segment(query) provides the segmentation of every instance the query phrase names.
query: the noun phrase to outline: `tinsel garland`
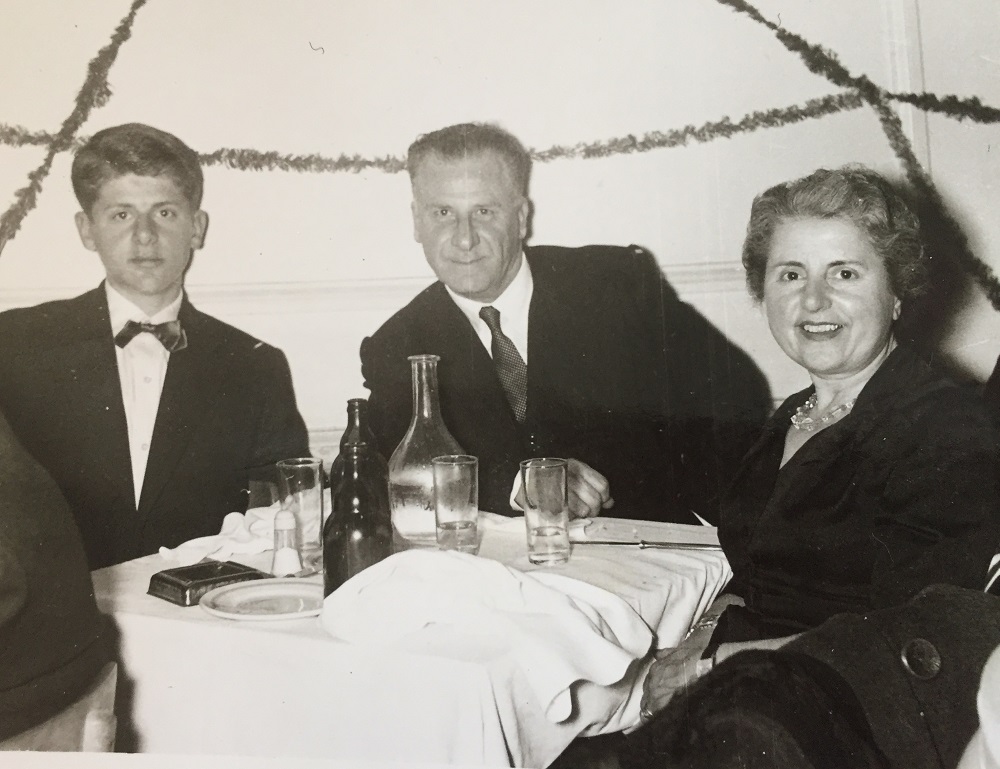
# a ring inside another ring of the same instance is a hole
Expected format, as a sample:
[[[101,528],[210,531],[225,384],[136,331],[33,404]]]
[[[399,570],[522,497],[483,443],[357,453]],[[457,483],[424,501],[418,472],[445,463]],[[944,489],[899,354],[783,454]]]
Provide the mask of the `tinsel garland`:
[[[940,227],[947,231],[957,262],[978,284],[995,310],[1000,312],[1000,282],[992,269],[973,253],[963,229],[950,213],[940,194],[916,156],[904,131],[898,115],[887,102],[894,98],[927,110],[984,123],[1000,122],[1000,110],[982,105],[978,99],[964,100],[951,96],[941,98],[930,94],[890,94],[865,76],[853,76],[837,59],[833,53],[811,43],[767,19],[745,0],[717,0],[721,3],[749,16],[772,31],[781,43],[791,52],[797,54],[810,71],[824,77],[837,86],[854,89],[876,112],[891,148],[903,166],[907,179],[928,204]]]
[[[891,147],[903,165],[909,182],[933,205],[941,222],[952,232],[960,265],[980,284],[994,308],[1000,312],[1000,283],[990,268],[973,254],[962,229],[948,212],[943,200],[916,157],[890,101],[902,103],[957,119],[983,123],[1000,123],[1000,109],[983,104],[978,98],[887,92],[865,75],[854,75],[838,61],[836,55],[767,19],[747,0],[717,0],[768,28],[790,52],[797,54],[808,69],[845,91],[788,107],[750,113],[735,123],[727,117],[697,126],[628,136],[572,145],[560,145],[530,152],[537,163],[570,158],[600,158],[686,145],[692,141],[702,143],[834,114],[868,105],[875,110]],[[84,140],[75,134],[94,108],[102,106],[112,94],[106,78],[122,44],[130,37],[136,14],[147,0],[135,0],[107,44],[88,65],[87,76],[72,111],[56,134],[0,124],[0,145],[48,147],[42,163],[28,175],[28,185],[15,193],[15,202],[0,218],[0,251],[16,235],[25,216],[36,206],[38,193],[57,153],[79,147]],[[317,154],[297,155],[243,148],[223,148],[199,156],[204,166],[219,166],[242,171],[277,171],[311,173],[361,172],[371,169],[394,174],[405,170],[405,159],[393,156],[369,158],[345,154],[332,158]]]
[[[855,93],[848,92],[809,100],[805,104],[754,112],[734,123],[727,117],[697,126],[689,126],[664,132],[654,131],[637,138],[633,135],[573,145],[558,145],[542,150],[531,150],[532,159],[539,162],[571,158],[597,158],[686,145],[691,141],[702,143],[768,128],[774,128],[862,107],[865,101]],[[279,171],[309,173],[359,172],[369,170],[396,173],[405,171],[405,158],[390,156],[376,158],[342,155],[332,158],[318,154],[298,155],[243,148],[223,148],[198,155],[204,167],[220,165],[234,170],[249,171]],[[48,144],[52,137],[42,132],[30,132],[23,128],[0,125],[0,143],[16,146]],[[82,145],[86,139],[79,138],[73,144]]]
[[[335,158],[329,158],[318,154],[302,155],[281,154],[273,151],[262,151],[250,149],[233,149],[223,148],[207,154],[199,155],[201,162],[205,166],[221,165],[231,169],[256,171],[271,170],[315,173],[358,172],[374,169],[389,173],[397,173],[405,170],[405,159],[392,156],[368,159],[355,155],[351,156],[341,155]]]
[[[542,162],[568,158],[597,158],[686,145],[691,140],[701,143],[767,128],[772,128],[862,107],[864,102],[856,93],[845,93],[809,100],[803,105],[753,112],[734,124],[728,117],[696,127],[690,126],[665,132],[650,132],[639,138],[631,135],[624,137],[571,146],[557,146],[543,150],[531,152],[533,159]]]
[[[137,12],[147,0],[134,0],[129,11],[119,24],[108,43],[89,63],[85,81],[76,98],[74,109],[64,121],[60,129],[48,142],[48,149],[42,163],[28,175],[28,186],[15,191],[15,202],[0,218],[0,252],[18,231],[24,218],[36,205],[43,181],[49,173],[56,154],[69,148],[79,128],[87,119],[93,108],[103,106],[112,93],[106,79],[121,46],[131,36],[132,26]],[[26,136],[32,135],[25,131]]]

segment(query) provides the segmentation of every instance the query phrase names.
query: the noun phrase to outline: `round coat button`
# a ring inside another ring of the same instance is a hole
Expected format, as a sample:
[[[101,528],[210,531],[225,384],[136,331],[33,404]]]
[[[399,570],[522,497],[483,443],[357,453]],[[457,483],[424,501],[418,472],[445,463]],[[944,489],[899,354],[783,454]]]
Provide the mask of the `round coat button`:
[[[935,646],[925,639],[917,638],[909,641],[905,644],[901,652],[901,659],[904,666],[909,673],[918,679],[927,680],[936,676],[941,668],[941,657]]]

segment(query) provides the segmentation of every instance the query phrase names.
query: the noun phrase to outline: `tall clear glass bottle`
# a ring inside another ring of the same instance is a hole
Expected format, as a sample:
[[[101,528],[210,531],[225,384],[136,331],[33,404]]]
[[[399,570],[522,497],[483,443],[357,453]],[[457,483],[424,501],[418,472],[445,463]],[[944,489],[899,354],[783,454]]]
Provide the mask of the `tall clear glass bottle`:
[[[379,488],[382,476],[372,459],[372,452],[364,442],[345,447],[343,472],[336,488],[332,490],[332,509],[324,527],[323,537],[324,559],[324,595],[328,595],[353,576],[391,554],[392,550],[392,526],[387,497]]]
[[[389,493],[393,526],[398,535],[411,544],[434,546],[436,542],[432,459],[436,456],[465,453],[447,429],[441,415],[438,393],[437,366],[441,356],[433,355],[409,356],[412,381],[413,415],[407,432],[389,460]]]

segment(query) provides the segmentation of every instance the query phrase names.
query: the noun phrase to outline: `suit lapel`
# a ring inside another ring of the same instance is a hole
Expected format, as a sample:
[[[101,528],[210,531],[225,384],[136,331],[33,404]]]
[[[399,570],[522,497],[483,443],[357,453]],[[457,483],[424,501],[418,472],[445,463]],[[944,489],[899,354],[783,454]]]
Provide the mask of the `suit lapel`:
[[[77,298],[78,306],[70,314],[76,326],[68,330],[61,346],[53,351],[53,359],[61,361],[60,367],[67,377],[66,385],[60,389],[65,400],[66,413],[74,415],[75,424],[67,427],[80,435],[85,451],[81,461],[91,464],[93,469],[101,475],[105,484],[114,489],[116,494],[127,498],[129,507],[134,507],[134,496],[126,419],[109,318],[105,291],[102,286]]]
[[[164,488],[215,398],[215,394],[222,383],[226,366],[220,359],[219,347],[224,344],[225,338],[207,316],[194,309],[185,295],[179,315],[189,343],[185,349],[171,354],[157,412],[152,441],[139,504],[139,514],[148,515]]]
[[[529,250],[527,254],[532,273],[533,289],[529,310],[528,337],[528,378],[527,385],[529,422],[537,409],[547,409],[547,392],[553,390],[553,384],[565,380],[566,352],[559,340],[575,339],[579,332],[562,329],[563,324],[567,322],[577,324],[581,322],[580,313],[571,305],[572,291],[557,285],[550,268],[538,255]]]

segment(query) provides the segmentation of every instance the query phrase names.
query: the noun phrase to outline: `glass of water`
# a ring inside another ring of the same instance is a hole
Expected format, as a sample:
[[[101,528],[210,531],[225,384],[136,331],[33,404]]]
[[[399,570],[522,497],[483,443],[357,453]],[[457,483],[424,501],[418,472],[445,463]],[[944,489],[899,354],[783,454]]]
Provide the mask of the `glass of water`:
[[[528,558],[531,563],[552,565],[566,562],[570,554],[568,528],[567,460],[558,458],[535,458],[522,461],[520,465],[524,497],[524,505],[527,539]]]
[[[277,462],[281,507],[290,510],[296,518],[297,543],[303,566],[321,573],[323,569],[322,558],[322,530],[325,517],[323,507],[323,474],[320,460],[312,457],[285,459]]]
[[[437,542],[440,549],[476,554],[479,548],[478,525],[478,458],[467,455],[445,455],[433,458],[432,463],[434,486],[434,498]]]

